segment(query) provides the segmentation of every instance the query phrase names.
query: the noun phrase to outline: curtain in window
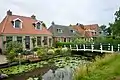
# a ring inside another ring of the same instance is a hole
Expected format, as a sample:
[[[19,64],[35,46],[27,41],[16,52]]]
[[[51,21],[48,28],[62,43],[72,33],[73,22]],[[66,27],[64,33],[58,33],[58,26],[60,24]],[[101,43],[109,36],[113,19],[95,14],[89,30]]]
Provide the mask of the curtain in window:
[[[20,28],[20,23],[22,23],[18,20],[16,20],[15,23],[15,28]]]

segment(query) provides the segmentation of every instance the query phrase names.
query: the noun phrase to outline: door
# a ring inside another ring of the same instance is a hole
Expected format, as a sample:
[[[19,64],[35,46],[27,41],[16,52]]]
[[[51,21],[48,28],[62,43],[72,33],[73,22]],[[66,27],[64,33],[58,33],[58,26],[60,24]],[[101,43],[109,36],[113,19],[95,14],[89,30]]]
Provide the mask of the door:
[[[64,38],[64,42],[66,42],[66,38]]]
[[[30,49],[30,36],[25,36],[25,45],[26,49]]]

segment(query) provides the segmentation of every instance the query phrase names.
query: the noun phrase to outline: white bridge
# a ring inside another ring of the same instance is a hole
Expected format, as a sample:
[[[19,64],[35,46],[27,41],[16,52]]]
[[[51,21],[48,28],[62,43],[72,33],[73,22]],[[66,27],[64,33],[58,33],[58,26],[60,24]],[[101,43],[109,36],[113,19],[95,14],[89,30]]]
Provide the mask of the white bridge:
[[[78,45],[73,45],[75,46],[70,45],[68,46],[64,45],[64,47],[68,47],[73,51],[86,51],[95,52],[106,53],[110,53],[119,52],[120,50],[120,44],[113,45],[109,44],[98,44],[100,45],[92,44],[80,44]]]

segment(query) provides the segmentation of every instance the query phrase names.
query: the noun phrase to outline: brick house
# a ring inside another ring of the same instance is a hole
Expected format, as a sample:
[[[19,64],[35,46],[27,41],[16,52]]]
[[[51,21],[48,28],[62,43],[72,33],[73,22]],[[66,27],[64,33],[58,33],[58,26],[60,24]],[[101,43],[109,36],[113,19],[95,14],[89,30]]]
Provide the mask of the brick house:
[[[17,15],[13,15],[11,11],[9,11],[11,10],[7,11],[7,15],[6,16],[2,21],[0,24],[0,48],[4,50],[5,48],[5,44],[10,41],[17,41],[23,44],[23,49],[27,49],[29,50],[33,49],[33,45],[32,39],[36,40],[35,41],[35,45],[34,47],[37,46],[52,46],[52,33],[48,31],[43,22],[44,21],[40,21],[35,18],[37,17],[33,15],[30,17],[23,16]]]
[[[93,40],[100,36],[102,33],[100,27],[99,28],[98,24],[85,25],[77,23],[76,25],[72,25],[72,27],[80,33],[82,38],[86,40]]]
[[[54,42],[73,42],[71,41],[75,38],[73,37],[79,36],[79,33],[74,29],[70,26],[59,25],[54,23],[53,21],[52,24],[48,29],[53,35],[53,38]]]

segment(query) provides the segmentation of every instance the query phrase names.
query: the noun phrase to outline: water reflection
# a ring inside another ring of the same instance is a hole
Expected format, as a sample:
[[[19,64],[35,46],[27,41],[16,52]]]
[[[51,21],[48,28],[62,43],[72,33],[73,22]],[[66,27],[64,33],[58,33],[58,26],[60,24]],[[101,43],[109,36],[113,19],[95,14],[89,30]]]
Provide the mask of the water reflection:
[[[73,77],[73,69],[69,67],[64,67],[66,68],[58,68],[58,69],[54,71],[50,69],[47,73],[42,76],[43,80],[73,80],[72,77],[73,79],[72,75]]]

